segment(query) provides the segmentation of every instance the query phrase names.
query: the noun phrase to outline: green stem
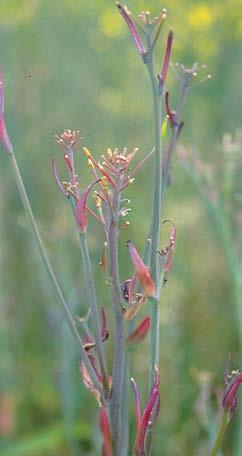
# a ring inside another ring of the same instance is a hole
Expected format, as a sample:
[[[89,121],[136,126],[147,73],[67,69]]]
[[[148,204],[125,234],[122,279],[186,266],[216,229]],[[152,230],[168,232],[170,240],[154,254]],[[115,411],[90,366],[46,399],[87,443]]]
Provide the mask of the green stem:
[[[229,412],[224,412],[223,415],[222,419],[221,419],[216,437],[213,447],[211,451],[210,456],[215,456],[217,455],[219,450],[221,447],[222,441],[227,427],[230,420],[229,416]]]
[[[118,241],[118,223],[119,203],[120,197],[118,191],[115,190],[113,197],[113,213],[108,234],[109,250],[109,263],[111,283],[111,288],[112,300],[115,322],[115,341],[113,367],[112,386],[112,397],[110,407],[112,434],[114,445],[114,456],[120,456],[122,453],[122,448],[123,444],[122,439],[122,425],[121,427],[122,418],[121,414],[122,410],[122,398],[123,382],[125,362],[125,349],[126,343],[125,339],[123,315],[122,310],[122,302],[121,289],[119,279]]]
[[[234,294],[234,298],[236,313],[236,318],[238,337],[239,358],[241,358],[242,350],[242,293],[241,272],[238,266],[238,261],[234,253],[233,245],[231,228],[229,222],[228,217],[221,203],[216,207],[215,217],[216,217],[217,226],[225,253],[228,270],[230,274],[231,278],[231,286]],[[242,408],[239,406],[238,413],[237,425],[236,434],[236,449],[235,454],[239,456],[242,454],[242,438],[241,434],[242,418]]]
[[[159,91],[157,78],[155,72],[154,66],[153,53],[150,53],[150,58],[147,65],[150,77],[153,95],[154,117],[154,133],[155,155],[155,182],[153,206],[153,211],[151,233],[151,262],[150,267],[151,271],[151,275],[154,281],[156,288],[159,280],[157,250],[159,249],[160,239],[161,200],[162,176],[162,158],[161,135],[160,131],[161,127],[161,95]],[[150,371],[150,387],[153,382],[155,364],[159,365],[159,325],[160,321],[159,302],[159,295],[154,299],[150,300],[151,328],[151,348]]]
[[[130,383],[129,360],[128,352],[126,351],[124,370],[123,388],[122,393],[122,408],[121,412],[122,416],[121,415],[122,433],[122,451],[121,456],[127,456],[129,453],[129,402],[130,398],[129,395],[130,387],[129,389]]]
[[[19,193],[27,215],[35,242],[44,265],[48,276],[56,297],[57,301],[63,312],[74,339],[78,346],[81,353],[81,356],[93,383],[100,393],[102,392],[100,385],[95,372],[83,347],[82,341],[79,334],[70,310],[66,302],[56,278],[48,257],[39,232],[29,201],[17,163],[14,153],[12,152],[8,154],[15,178]]]
[[[100,321],[100,316],[98,308],[93,277],[86,237],[86,233],[80,233],[80,242],[83,262],[85,279],[86,288],[88,299],[90,305],[92,321],[95,337],[97,354],[98,356],[100,368],[103,379],[103,383],[107,392],[109,390],[108,379],[107,367],[101,334]]]

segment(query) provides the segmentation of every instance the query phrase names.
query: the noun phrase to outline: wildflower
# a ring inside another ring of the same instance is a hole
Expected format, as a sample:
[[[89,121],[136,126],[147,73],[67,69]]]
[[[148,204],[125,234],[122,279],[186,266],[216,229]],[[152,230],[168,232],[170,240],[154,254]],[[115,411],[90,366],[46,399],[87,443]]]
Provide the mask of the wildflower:
[[[0,74],[0,143],[1,141],[3,147],[8,153],[12,153],[13,149],[6,127],[4,116],[4,100],[3,81],[3,77],[1,73]]]
[[[102,456],[111,456],[113,455],[112,448],[112,443],[110,425],[109,421],[108,412],[106,408],[101,406],[100,411],[99,418],[100,428],[102,435],[103,439],[102,446]]]
[[[120,192],[135,180],[128,175],[129,171],[130,163],[138,150],[138,148],[134,148],[132,152],[128,153],[127,148],[123,148],[123,152],[116,148],[112,151],[109,147],[107,150],[107,154],[101,156],[102,160],[101,162],[96,160],[88,149],[84,146],[83,151],[86,156],[88,160],[92,165],[92,168],[91,168],[95,178],[97,179],[100,174],[102,175],[102,181],[101,186],[104,190],[108,191],[108,185]],[[106,200],[107,195],[101,195],[101,199]]]
[[[64,155],[63,157],[68,171],[69,177],[69,182],[62,182],[62,186],[66,189],[67,196],[71,195],[77,200],[79,197],[79,186],[76,172],[75,168],[74,157],[74,151],[78,142],[80,139],[80,134],[78,130],[74,130],[66,129],[60,136],[56,135],[55,136],[57,142],[61,147],[63,149]],[[57,182],[58,187],[62,190],[60,185],[59,185],[61,181],[58,176],[55,166],[53,169],[53,159],[52,161],[52,167],[54,176]]]
[[[143,340],[147,335],[150,329],[150,317],[148,316],[142,320],[128,337],[127,340],[127,342],[139,342]]]
[[[117,0],[116,4],[120,13],[124,19],[128,27],[132,37],[139,52],[144,62],[147,54],[147,51],[143,44],[138,32],[136,25],[132,18],[130,11],[125,7],[121,6],[121,5]]]
[[[225,384],[224,393],[222,401],[222,406],[226,412],[229,412],[231,418],[237,408],[238,403],[237,392],[239,387],[242,382],[242,374],[238,370],[230,372],[230,355],[229,357],[228,364],[224,374],[225,380]]]
[[[122,7],[118,0],[116,3],[120,13],[125,21],[128,27],[137,49],[142,58],[144,63],[147,64],[149,57],[153,50],[155,46],[159,36],[165,19],[168,11],[164,8],[161,10],[160,14],[152,19],[149,11],[143,11],[139,14],[139,18],[142,24],[138,24],[139,30],[140,28],[147,41],[147,47],[145,47],[141,38],[138,32],[136,21],[132,17],[131,13],[126,6]],[[173,37],[172,32],[169,33],[167,47],[164,64],[164,80],[162,84],[163,85],[165,81],[166,75],[168,68],[172,41]],[[154,36],[152,36],[152,40],[150,40],[150,31],[154,32]],[[144,29],[143,24],[145,27]]]
[[[144,263],[131,241],[128,241],[127,244],[132,261],[137,275],[144,292],[145,297],[154,297],[155,295],[155,288],[153,280],[151,278],[150,273],[148,268]]]
[[[154,382],[150,392],[148,400],[142,416],[141,411],[141,406],[139,393],[137,385],[134,379],[131,377],[131,382],[133,387],[135,398],[136,420],[136,424],[137,430],[133,453],[136,456],[142,456],[145,454],[144,451],[145,440],[148,429],[149,430],[154,426],[158,418],[160,407],[159,379],[159,374],[156,366],[155,371]]]
[[[164,86],[166,81],[169,65],[171,52],[173,39],[173,33],[171,30],[168,35],[165,56],[162,69],[158,76],[159,84],[160,88],[162,89]]]
[[[78,178],[75,168],[74,154],[74,150],[80,138],[79,131],[64,130],[64,132],[59,136],[55,136],[58,144],[60,145],[64,152],[64,156],[63,156],[67,169],[69,177],[69,181],[63,181],[59,176],[57,171],[55,159],[52,157],[52,171],[58,187],[67,198],[72,198],[72,201],[76,216],[77,225],[81,232],[85,232],[88,225],[88,212],[101,223],[103,223],[103,219],[87,206],[87,199],[90,192],[95,184],[101,180],[97,176],[96,181],[87,186],[83,193],[80,193]]]

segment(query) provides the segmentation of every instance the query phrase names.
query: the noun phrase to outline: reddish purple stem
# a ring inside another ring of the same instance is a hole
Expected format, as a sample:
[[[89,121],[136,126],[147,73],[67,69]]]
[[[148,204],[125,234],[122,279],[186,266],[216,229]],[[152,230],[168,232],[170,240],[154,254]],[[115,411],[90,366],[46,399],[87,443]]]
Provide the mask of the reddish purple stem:
[[[135,399],[135,403],[136,421],[136,425],[137,429],[139,428],[141,421],[141,410],[140,397],[138,388],[137,384],[133,378],[131,378],[131,381],[134,393]]]
[[[136,26],[134,22],[129,15],[125,9],[126,8],[123,8],[119,2],[116,2],[118,8],[120,13],[124,19],[130,31],[131,35],[134,40],[136,46],[141,56],[143,57],[147,52],[144,46],[137,30]]]
[[[171,51],[172,47],[173,37],[173,33],[171,30],[168,35],[167,42],[166,51],[162,69],[159,75],[158,76],[159,82],[161,87],[163,87],[166,81],[169,67]]]

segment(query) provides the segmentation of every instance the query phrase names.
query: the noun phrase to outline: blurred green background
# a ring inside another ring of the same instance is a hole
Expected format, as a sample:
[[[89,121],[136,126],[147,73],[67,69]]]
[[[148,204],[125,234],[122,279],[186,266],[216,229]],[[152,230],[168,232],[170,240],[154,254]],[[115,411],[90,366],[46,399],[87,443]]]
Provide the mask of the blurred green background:
[[[152,102],[148,76],[123,22],[112,0],[0,0],[0,23],[1,67],[4,74],[6,120],[17,158],[37,220],[55,270],[74,313],[82,316],[87,309],[81,261],[75,228],[69,208],[53,181],[50,164],[52,155],[56,156],[62,173],[62,156],[53,137],[65,128],[79,129],[88,147],[98,156],[108,147],[139,147],[141,157],[152,147]],[[0,453],[4,456],[99,455],[100,451],[96,402],[85,389],[79,375],[79,358],[67,327],[57,307],[31,236],[6,155],[1,151],[0,188]],[[154,455],[206,455],[209,435],[202,418],[202,407],[196,405],[207,378],[214,386],[212,397],[216,411],[216,390],[223,385],[223,372],[228,352],[232,351],[234,363],[242,369],[242,359],[239,355],[233,285],[226,262],[223,243],[194,184],[174,156],[171,186],[167,192],[162,217],[174,220],[178,232],[173,271],[162,295],[161,312],[161,415],[155,433]],[[185,124],[179,143],[186,146],[195,145],[206,160],[219,164],[221,160],[220,143],[225,132],[235,132],[242,120],[242,15],[241,0],[208,1],[170,0],[166,3],[130,0],[128,6],[135,14],[146,8],[156,15],[165,6],[168,10],[168,16],[157,52],[158,70],[162,63],[166,32],[172,27],[175,37],[172,59],[190,66],[195,61],[206,65],[213,78],[190,93],[186,103],[184,115]],[[132,208],[129,228],[120,237],[121,275],[124,280],[131,268],[126,249],[126,240],[131,238],[142,252],[149,225],[153,175],[151,162],[127,192]],[[111,308],[99,266],[103,237],[96,223],[90,222],[89,240],[100,304]],[[131,371],[145,395],[147,383],[148,341],[132,352]],[[84,157],[78,153],[79,182],[85,186],[90,176]],[[232,456],[236,419],[231,423],[225,444],[225,454]],[[168,81],[172,106],[176,104],[177,82],[171,70]],[[113,333],[111,316],[109,318],[111,336],[106,345],[111,367]],[[131,443],[135,432],[133,418],[131,429]],[[130,410],[134,415],[134,402],[130,399]]]

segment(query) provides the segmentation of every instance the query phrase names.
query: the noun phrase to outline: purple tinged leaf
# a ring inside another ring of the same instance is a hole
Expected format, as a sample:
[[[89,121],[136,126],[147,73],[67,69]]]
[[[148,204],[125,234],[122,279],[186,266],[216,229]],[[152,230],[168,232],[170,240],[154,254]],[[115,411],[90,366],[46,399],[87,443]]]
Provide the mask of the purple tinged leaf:
[[[135,378],[131,378],[131,383],[133,388],[135,399],[135,403],[136,421],[136,425],[137,429],[139,428],[141,421],[141,408],[140,397],[138,388],[137,384],[134,379]]]
[[[149,423],[153,408],[159,394],[159,390],[156,388],[152,388],[147,405],[146,405],[136,437],[134,449],[134,454],[138,456],[142,456],[144,453],[144,446],[146,434],[147,431],[149,426]]]
[[[170,123],[173,128],[176,124],[175,112],[173,111],[171,111],[169,101],[169,93],[170,92],[166,91],[165,98],[165,102],[166,112]]]
[[[137,326],[132,333],[128,336],[127,340],[128,344],[130,342],[134,343],[135,342],[141,342],[147,335],[150,329],[150,317],[148,316],[142,320]]]
[[[96,183],[100,181],[101,180],[97,180],[88,185],[78,200],[76,206],[76,218],[77,224],[81,232],[85,232],[87,228],[88,224],[88,220],[87,209],[86,204],[88,196],[91,190]]]
[[[101,319],[102,325],[101,334],[102,342],[106,341],[107,340],[109,336],[109,332],[107,328],[107,322],[106,313],[103,307],[101,309]]]
[[[155,371],[154,380],[148,400],[141,419],[138,418],[139,424],[137,428],[137,432],[136,437],[134,448],[134,456],[142,456],[146,453],[144,453],[144,447],[147,430],[151,428],[155,424],[157,420],[160,408],[159,378],[159,374],[156,366]],[[140,403],[137,386],[135,382],[132,383],[134,389],[136,404],[137,402],[136,409],[140,406],[137,404]],[[137,414],[136,416],[136,422],[137,420]]]
[[[102,456],[111,456],[113,455],[112,446],[112,441],[110,425],[109,420],[108,412],[106,408],[102,406],[100,409],[100,413],[99,420],[100,428],[102,435],[103,439],[102,446]]]
[[[128,13],[125,8],[121,6],[121,5],[117,0],[116,4],[118,8],[120,13],[124,19],[130,31],[131,35],[134,40],[136,46],[143,59],[147,52],[143,44],[138,32],[135,24]]]
[[[127,244],[132,261],[137,275],[146,297],[154,297],[155,295],[155,286],[153,281],[150,275],[150,272],[148,268],[144,263],[131,241],[128,241]]]
[[[173,39],[173,33],[171,30],[168,35],[166,49],[163,65],[162,69],[159,75],[158,76],[159,82],[161,87],[163,87],[166,81],[169,65],[171,52]]]
[[[231,416],[234,413],[237,407],[237,401],[238,403],[237,396],[237,392],[239,387],[242,382],[242,373],[238,373],[240,374],[235,374],[226,390],[225,390],[222,402],[222,406],[224,410],[230,412]]]

